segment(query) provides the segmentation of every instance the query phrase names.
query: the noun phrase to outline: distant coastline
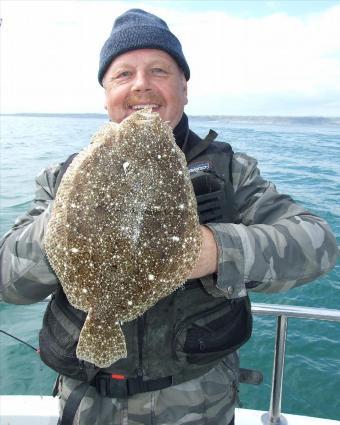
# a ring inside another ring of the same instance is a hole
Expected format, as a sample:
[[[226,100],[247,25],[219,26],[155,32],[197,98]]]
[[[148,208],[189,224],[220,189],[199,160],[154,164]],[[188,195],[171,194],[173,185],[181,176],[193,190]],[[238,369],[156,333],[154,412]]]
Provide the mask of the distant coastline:
[[[0,116],[7,116],[28,117],[64,117],[69,118],[67,117],[74,118],[106,118],[108,114],[96,113],[7,113],[3,114],[0,114]]]
[[[194,121],[203,119],[206,120],[217,121],[226,123],[236,123],[245,124],[249,123],[268,124],[292,124],[315,125],[323,125],[340,126],[340,117],[306,116],[259,116],[243,115],[239,116],[235,115],[188,115],[189,118]],[[54,118],[102,119],[107,119],[107,115],[102,113],[9,113],[7,114],[0,114],[0,116],[29,117]]]

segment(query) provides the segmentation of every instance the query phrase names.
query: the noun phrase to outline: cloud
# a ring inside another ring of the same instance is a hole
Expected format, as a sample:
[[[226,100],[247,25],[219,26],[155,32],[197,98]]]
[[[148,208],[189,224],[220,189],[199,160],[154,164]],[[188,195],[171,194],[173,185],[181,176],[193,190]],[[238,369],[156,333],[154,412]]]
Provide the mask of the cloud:
[[[340,25],[340,6],[317,16],[313,16],[304,20],[282,14],[274,14],[255,19],[240,19],[220,13],[206,13],[194,18],[190,33],[182,35],[190,57],[195,81],[203,81],[205,76],[212,76],[202,88],[208,93],[262,93],[290,92],[309,94],[329,88],[340,90]],[[195,47],[189,45],[191,39],[195,40]],[[210,28],[210,31],[202,31],[202,28]],[[200,52],[206,52],[205,59]]]
[[[340,96],[340,5],[329,8],[320,13],[296,17],[283,13],[277,13],[269,8],[266,16],[248,19],[231,15],[224,11],[199,12],[178,10],[163,7],[161,2],[143,2],[144,8],[163,17],[181,41],[192,72],[189,88],[189,113],[208,114],[218,106],[220,113],[232,113],[234,103],[239,113],[279,114],[288,110],[312,111],[311,102],[320,115],[324,106],[326,115],[340,115],[339,103],[333,99]],[[79,1],[55,2],[28,1],[20,2],[12,1],[2,3],[1,52],[1,97],[2,111],[85,112],[103,112],[103,92],[96,80],[99,50],[110,32],[114,18],[127,9],[126,2]],[[129,2],[129,7],[140,7],[140,3]]]

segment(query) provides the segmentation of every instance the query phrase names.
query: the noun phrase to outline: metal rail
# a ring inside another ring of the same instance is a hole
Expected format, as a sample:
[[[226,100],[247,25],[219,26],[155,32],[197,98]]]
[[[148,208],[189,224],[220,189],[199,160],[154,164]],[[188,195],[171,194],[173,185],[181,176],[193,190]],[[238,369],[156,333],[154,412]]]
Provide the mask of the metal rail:
[[[271,397],[269,409],[269,412],[262,416],[262,423],[265,425],[288,425],[287,419],[281,415],[282,388],[285,357],[285,350],[287,335],[288,318],[292,317],[295,318],[321,320],[340,322],[340,310],[283,305],[279,305],[252,303],[252,313],[256,315],[268,315],[277,317],[277,323],[273,370],[272,377]]]
[[[340,322],[340,310],[299,306],[283,305],[260,303],[252,303],[252,313],[256,315],[269,316],[277,316],[276,334],[271,392],[271,398],[268,412],[262,416],[262,424],[267,425],[288,425],[287,420],[281,413],[282,390],[285,356],[285,352],[288,324],[288,318],[293,318],[317,320]],[[50,297],[42,301],[49,301]]]

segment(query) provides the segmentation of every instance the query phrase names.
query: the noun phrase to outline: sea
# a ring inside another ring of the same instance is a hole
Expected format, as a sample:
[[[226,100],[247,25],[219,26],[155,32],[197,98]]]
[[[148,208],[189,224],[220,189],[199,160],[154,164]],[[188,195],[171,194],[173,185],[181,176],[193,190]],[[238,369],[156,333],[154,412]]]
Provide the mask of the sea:
[[[234,151],[244,152],[256,158],[263,177],[273,182],[279,192],[290,194],[296,201],[310,211],[326,219],[332,228],[340,246],[340,118],[304,117],[269,117],[189,116],[190,127],[202,137],[212,128],[218,133],[218,141],[231,143]],[[57,115],[45,114],[1,115],[1,158],[0,233],[4,234],[12,225],[17,216],[30,209],[35,187],[34,178],[44,167],[64,160],[71,154],[85,147],[96,130],[108,120],[104,115],[88,114]],[[340,420],[340,323],[290,318],[288,322],[282,405],[282,412]],[[0,394],[15,395],[50,395],[56,374],[44,365],[35,350],[0,332]],[[240,399],[244,408],[268,410],[270,394],[276,326],[276,318],[255,316],[253,335],[250,341],[240,350],[241,366],[262,371],[264,379],[260,386],[241,384]],[[315,281],[283,293],[273,294],[250,294],[253,302],[340,309],[340,261],[331,272]],[[30,305],[10,305],[0,302],[0,329],[38,348],[38,335],[47,302]]]

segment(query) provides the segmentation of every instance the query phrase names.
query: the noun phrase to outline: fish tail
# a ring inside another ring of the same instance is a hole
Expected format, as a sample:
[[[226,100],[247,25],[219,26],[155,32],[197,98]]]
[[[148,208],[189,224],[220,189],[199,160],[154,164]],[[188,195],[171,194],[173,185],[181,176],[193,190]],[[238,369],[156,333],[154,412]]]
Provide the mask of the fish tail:
[[[78,344],[76,350],[76,354],[78,358],[94,364],[99,367],[104,368],[109,366],[113,363],[122,358],[127,357],[127,352],[125,338],[119,323],[112,318],[104,317],[97,317],[94,315],[92,310],[90,310],[80,334]]]

